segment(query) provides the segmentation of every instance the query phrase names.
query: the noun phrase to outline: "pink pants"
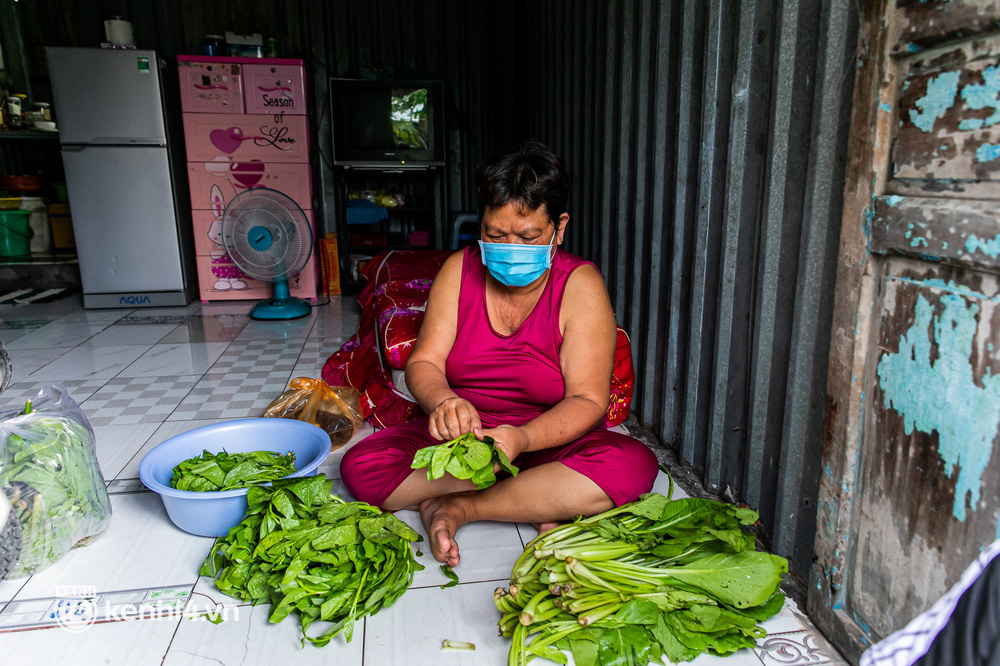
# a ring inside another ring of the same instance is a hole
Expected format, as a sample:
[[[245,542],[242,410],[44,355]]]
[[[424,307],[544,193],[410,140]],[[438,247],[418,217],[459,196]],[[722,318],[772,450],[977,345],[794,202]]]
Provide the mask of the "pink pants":
[[[557,461],[594,481],[618,506],[636,500],[640,494],[650,492],[658,470],[656,457],[642,442],[623,434],[599,428],[564,446],[522,454],[512,462],[522,470]],[[442,443],[431,437],[428,431],[428,418],[423,418],[381,430],[357,443],[346,452],[341,463],[341,477],[347,489],[355,498],[380,507],[412,470],[410,465],[418,449]]]

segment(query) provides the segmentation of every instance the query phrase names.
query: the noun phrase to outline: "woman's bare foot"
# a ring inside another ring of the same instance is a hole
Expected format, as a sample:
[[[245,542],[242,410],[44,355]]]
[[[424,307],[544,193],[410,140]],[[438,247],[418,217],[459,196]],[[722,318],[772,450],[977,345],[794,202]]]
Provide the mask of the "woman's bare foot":
[[[459,528],[463,526],[468,520],[461,498],[458,494],[453,494],[424,500],[420,506],[420,514],[423,525],[428,535],[432,552],[435,559],[452,567],[457,566],[460,560],[459,549],[455,536]]]
[[[564,523],[558,522],[546,522],[542,523],[531,523],[531,526],[537,530],[539,535],[540,535],[561,525]]]

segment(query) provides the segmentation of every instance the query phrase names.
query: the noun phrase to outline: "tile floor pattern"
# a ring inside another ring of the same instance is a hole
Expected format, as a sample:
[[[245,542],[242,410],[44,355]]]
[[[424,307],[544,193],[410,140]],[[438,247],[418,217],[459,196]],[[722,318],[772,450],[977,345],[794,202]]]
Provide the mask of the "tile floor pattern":
[[[305,319],[292,322],[254,322],[247,315],[253,303],[191,304],[183,308],[84,310],[78,295],[36,305],[0,305],[0,336],[13,361],[12,385],[0,396],[0,412],[18,408],[49,382],[63,383],[88,416],[97,436],[97,455],[111,495],[114,516],[106,533],[90,545],[71,551],[49,568],[28,579],[0,581],[0,654],[16,655],[21,663],[162,665],[312,663],[366,666],[389,664],[505,664],[509,642],[497,635],[492,590],[508,578],[511,565],[535,532],[527,525],[480,523],[467,526],[459,533],[463,556],[458,587],[439,589],[445,580],[427,551],[419,558],[427,568],[416,574],[411,590],[392,607],[360,622],[350,644],[339,638],[325,648],[300,647],[299,624],[291,618],[274,626],[267,621],[268,606],[253,607],[221,594],[197,572],[213,540],[188,534],[170,524],[159,499],[138,482],[138,463],[156,444],[187,430],[229,419],[256,415],[297,376],[318,377],[324,361],[358,328],[359,314],[355,299],[335,297]],[[820,648],[823,642],[792,603],[764,625],[770,633],[752,650],[743,650],[724,660],[704,655],[692,662],[698,666],[759,666],[843,663]],[[334,452],[319,470],[335,480],[334,491],[346,494],[339,480],[339,462],[346,447]],[[476,652],[443,654],[439,648],[443,638],[474,642]],[[399,516],[423,534],[417,513],[402,511]],[[97,613],[92,624],[66,622],[84,611]],[[82,607],[73,596],[95,594],[94,607]],[[224,619],[218,625],[204,619],[213,610]],[[667,479],[661,474],[655,489],[666,493]],[[351,443],[373,431],[365,425]]]

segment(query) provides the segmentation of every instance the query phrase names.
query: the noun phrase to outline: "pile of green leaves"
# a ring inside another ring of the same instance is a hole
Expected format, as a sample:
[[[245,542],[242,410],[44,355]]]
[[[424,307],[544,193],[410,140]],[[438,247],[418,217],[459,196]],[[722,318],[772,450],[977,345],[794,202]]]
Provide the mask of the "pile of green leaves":
[[[672,501],[659,494],[646,494],[636,502],[556,528],[532,540],[514,566],[510,589],[496,588],[494,601],[501,613],[500,634],[514,638],[507,664],[525,664],[537,655],[566,664],[565,650],[571,651],[577,666],[600,664],[642,665],[666,658],[675,663],[690,660],[704,652],[722,656],[753,645],[767,633],[757,624],[781,610],[785,599],[778,586],[788,564],[784,558],[756,551],[754,535],[740,528],[757,522],[757,512],[710,500],[690,498]]]
[[[295,472],[295,453],[290,451],[284,455],[269,451],[259,451],[231,454],[225,451],[215,454],[205,450],[202,455],[183,461],[173,468],[171,485],[178,490],[203,492],[230,490],[263,484],[289,475]]]
[[[103,532],[113,512],[96,458],[92,435],[84,425],[70,417],[50,417],[31,414],[30,406],[25,410],[29,418],[17,428],[19,435],[9,434],[0,444],[0,486],[7,495],[22,531],[22,550],[17,563],[8,575],[13,579],[36,573],[47,567],[72,548]]]
[[[496,465],[513,476],[517,476],[518,468],[511,463],[504,451],[497,447],[493,438],[488,436],[479,441],[473,434],[469,433],[443,444],[419,449],[411,465],[412,469],[428,468],[427,475],[428,480],[434,480],[442,477],[446,472],[459,479],[471,479],[480,491],[494,484],[496,480],[494,469]]]
[[[248,510],[242,522],[230,529],[228,536],[216,542],[202,566],[200,574],[214,577],[216,587],[225,594],[256,604],[271,602],[270,622],[278,623],[294,611],[301,621],[303,639],[321,647],[342,632],[350,642],[356,620],[392,605],[409,588],[414,572],[424,568],[415,561],[410,544],[423,538],[395,516],[362,502],[347,502],[331,494],[332,484],[323,474],[309,477],[276,480],[271,487],[254,486],[248,490]],[[317,620],[332,623],[323,634],[313,637],[306,633]]]

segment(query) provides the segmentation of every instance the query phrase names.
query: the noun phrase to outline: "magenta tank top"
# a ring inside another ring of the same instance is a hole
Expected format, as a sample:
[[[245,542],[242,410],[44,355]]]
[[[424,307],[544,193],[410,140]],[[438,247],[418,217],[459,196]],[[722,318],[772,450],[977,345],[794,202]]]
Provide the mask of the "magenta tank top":
[[[502,336],[494,330],[489,320],[485,297],[485,271],[478,245],[465,248],[459,300],[456,339],[446,363],[446,376],[452,391],[475,406],[485,427],[490,428],[503,424],[521,425],[548,410],[563,398],[565,390],[559,359],[562,338],[559,328],[559,314],[566,283],[573,270],[590,262],[560,249],[555,254],[549,278],[540,299],[528,317],[511,336]]]

